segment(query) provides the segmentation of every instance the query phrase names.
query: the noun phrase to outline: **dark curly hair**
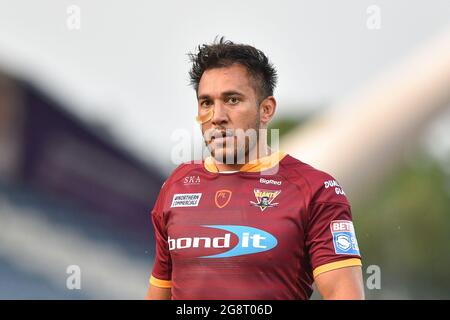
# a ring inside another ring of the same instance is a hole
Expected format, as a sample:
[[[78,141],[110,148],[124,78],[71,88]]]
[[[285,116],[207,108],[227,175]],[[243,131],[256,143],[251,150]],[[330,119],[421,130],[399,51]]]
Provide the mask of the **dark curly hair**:
[[[236,44],[229,40],[225,40],[222,36],[219,40],[217,36],[212,44],[207,44],[199,45],[197,53],[188,53],[193,68],[189,71],[190,83],[197,93],[200,80],[204,72],[209,69],[227,67],[236,64],[240,64],[245,67],[253,78],[256,92],[261,101],[267,97],[273,95],[277,80],[277,73],[275,68],[263,52],[250,45],[240,44]]]

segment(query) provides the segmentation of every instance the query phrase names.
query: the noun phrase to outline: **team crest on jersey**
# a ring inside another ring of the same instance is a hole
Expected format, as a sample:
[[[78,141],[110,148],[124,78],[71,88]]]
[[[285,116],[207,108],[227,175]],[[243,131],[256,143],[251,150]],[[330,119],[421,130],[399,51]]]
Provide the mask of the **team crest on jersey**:
[[[218,208],[222,208],[224,207],[230,202],[232,194],[232,191],[228,190],[218,190],[215,195],[215,203]]]
[[[257,201],[256,202],[252,201],[250,201],[250,205],[258,207],[262,210],[263,212],[266,208],[279,206],[278,205],[278,203],[273,203],[273,201],[281,192],[281,190],[272,190],[258,189],[254,189],[254,193]]]

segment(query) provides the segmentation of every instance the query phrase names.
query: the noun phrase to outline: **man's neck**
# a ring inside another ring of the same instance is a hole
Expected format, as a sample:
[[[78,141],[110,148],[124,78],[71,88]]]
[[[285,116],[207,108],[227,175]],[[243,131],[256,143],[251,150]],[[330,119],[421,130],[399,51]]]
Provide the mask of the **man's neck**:
[[[272,153],[271,149],[266,145],[268,144],[265,144],[259,148],[255,145],[255,150],[251,150],[245,155],[245,159],[244,163],[238,164],[229,164],[220,162],[214,159],[213,159],[216,167],[219,172],[228,171],[240,171],[241,168],[248,163],[254,162],[255,161],[263,157],[268,156]]]

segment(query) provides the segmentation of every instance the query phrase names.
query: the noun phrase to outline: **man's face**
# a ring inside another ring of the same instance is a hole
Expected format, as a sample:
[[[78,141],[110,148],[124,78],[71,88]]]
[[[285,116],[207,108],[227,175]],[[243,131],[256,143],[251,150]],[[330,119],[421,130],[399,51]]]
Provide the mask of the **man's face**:
[[[208,121],[202,124],[202,132],[205,139],[205,142],[214,158],[223,163],[229,163],[231,158],[234,164],[241,160],[239,156],[244,151],[243,155],[248,155],[249,150],[253,148],[257,143],[256,139],[246,139],[245,147],[237,142],[236,129],[241,132],[252,128],[257,137],[259,126],[259,117],[258,98],[253,85],[253,79],[244,66],[237,64],[227,67],[210,69],[205,71],[201,78],[198,89],[198,112],[199,116],[203,116],[209,112],[213,112],[212,118]]]

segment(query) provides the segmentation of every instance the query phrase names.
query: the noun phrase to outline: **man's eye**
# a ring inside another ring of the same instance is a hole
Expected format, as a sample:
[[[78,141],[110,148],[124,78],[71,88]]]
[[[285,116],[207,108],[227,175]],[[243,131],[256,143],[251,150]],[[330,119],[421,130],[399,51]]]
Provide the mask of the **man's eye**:
[[[206,100],[202,101],[200,105],[203,107],[209,107],[211,105],[210,101]]]
[[[239,98],[234,97],[230,97],[228,100],[228,103],[231,104],[236,104],[240,102]]]

